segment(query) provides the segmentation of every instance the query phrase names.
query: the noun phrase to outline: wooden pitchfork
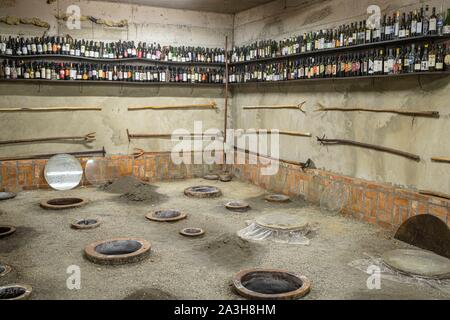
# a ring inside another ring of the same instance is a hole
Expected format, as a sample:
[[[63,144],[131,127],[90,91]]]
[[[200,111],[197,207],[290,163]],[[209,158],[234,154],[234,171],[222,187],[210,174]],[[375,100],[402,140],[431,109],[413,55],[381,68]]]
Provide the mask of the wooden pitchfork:
[[[83,136],[76,136],[58,137],[36,138],[25,139],[13,140],[8,140],[0,141],[0,145],[15,144],[21,143],[38,142],[52,141],[71,140],[80,140],[86,142],[91,142],[95,140],[95,132],[91,133],[89,133]]]

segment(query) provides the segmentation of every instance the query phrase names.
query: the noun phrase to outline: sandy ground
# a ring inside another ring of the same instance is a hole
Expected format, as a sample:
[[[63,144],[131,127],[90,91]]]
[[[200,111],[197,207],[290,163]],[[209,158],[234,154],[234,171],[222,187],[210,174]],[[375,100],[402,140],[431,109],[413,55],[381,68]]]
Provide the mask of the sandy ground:
[[[305,299],[450,299],[438,290],[419,284],[406,284],[383,280],[380,290],[369,290],[366,285],[367,275],[347,264],[351,261],[367,257],[363,253],[378,256],[389,249],[410,247],[406,244],[392,239],[389,233],[377,227],[343,217],[324,214],[316,207],[310,206],[297,199],[287,204],[272,204],[263,200],[264,190],[252,185],[236,181],[227,183],[194,179],[189,180],[157,183],[158,192],[167,196],[158,197],[158,203],[129,201],[116,194],[111,194],[92,188],[78,189],[67,192],[47,191],[29,191],[20,193],[15,199],[0,202],[0,224],[17,225],[17,232],[8,238],[0,239],[0,261],[13,267],[14,271],[0,279],[0,284],[19,283],[30,284],[33,288],[32,299],[240,299],[233,292],[230,285],[232,276],[241,269],[256,267],[281,268],[301,273],[312,281],[312,290]],[[259,215],[274,212],[296,213],[307,217],[320,226],[309,246],[279,244],[270,242],[242,242],[235,233],[245,227],[245,222]],[[137,237],[146,239],[152,243],[152,252],[147,260],[135,264],[120,266],[105,266],[93,264],[83,258],[83,249],[89,243],[116,237]],[[90,199],[90,204],[80,208],[62,211],[50,211],[39,208],[39,201],[61,196],[75,196]],[[189,214],[187,219],[174,223],[161,223],[148,221],[144,216],[149,212],[161,208],[177,208]],[[223,196],[215,199],[194,199],[184,196],[183,191],[186,187],[202,184],[217,185],[223,192]],[[81,290],[70,290],[66,288],[67,267],[75,264],[81,268]],[[70,229],[70,223],[80,218],[99,218],[103,222],[99,228],[85,231]],[[225,201],[239,199],[249,202],[252,209],[245,213],[230,212],[223,207]],[[206,230],[204,238],[188,239],[178,234],[179,230],[186,227],[200,227]]]

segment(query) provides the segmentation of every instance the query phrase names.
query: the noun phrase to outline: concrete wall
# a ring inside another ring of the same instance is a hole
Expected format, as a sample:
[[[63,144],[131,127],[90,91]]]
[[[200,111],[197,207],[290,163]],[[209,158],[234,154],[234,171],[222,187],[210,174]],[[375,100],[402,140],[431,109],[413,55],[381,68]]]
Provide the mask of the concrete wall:
[[[90,145],[91,149],[98,149],[105,145],[108,154],[128,154],[135,147],[143,148],[147,151],[170,151],[173,144],[168,140],[136,140],[129,144],[126,134],[127,127],[133,133],[170,133],[179,127],[193,131],[194,121],[203,121],[204,127],[223,129],[224,110],[223,87],[159,86],[131,86],[88,84],[67,84],[47,85],[7,83],[0,83],[0,107],[43,107],[88,106],[103,107],[100,112],[0,113],[0,135],[2,140],[36,137],[81,135],[95,131],[98,139]],[[46,4],[46,0],[1,0],[0,5],[0,16],[35,17],[50,23],[49,35],[62,35],[69,34],[75,38],[106,40],[132,40],[158,42],[164,45],[182,45],[216,47],[224,47],[225,36],[232,36],[233,20],[232,15],[159,8],[91,1],[58,0],[50,5]],[[84,21],[80,30],[68,30],[64,22],[60,22],[54,17],[57,12],[65,14],[67,6],[75,4],[81,8],[81,14],[116,21],[127,19],[130,24],[125,28],[112,28]],[[0,148],[0,157],[32,154],[89,150],[87,146],[77,144],[57,143],[44,143],[9,146]],[[170,105],[205,103],[216,101],[219,111],[145,111],[127,112],[127,106]],[[42,36],[46,30],[42,28],[24,25],[12,26],[0,23],[0,34],[9,35]]]
[[[183,45],[217,47],[224,47],[225,36],[231,36],[233,27],[233,15],[160,8],[153,7],[95,1],[79,0],[57,0],[51,4],[46,4],[46,0],[0,0],[0,16],[15,16],[23,18],[29,18],[36,17],[50,24],[50,29],[46,32],[51,35],[64,35],[68,34],[76,38],[95,39],[107,41],[116,40],[135,40],[160,43],[164,45]],[[96,17],[117,22],[126,19],[129,23],[128,27],[120,28],[104,26],[87,21],[82,21],[80,30],[69,30],[65,21],[55,19],[55,15],[66,13],[67,8],[72,5],[79,6],[81,15]],[[41,36],[46,30],[42,28],[27,25],[11,26],[4,24],[0,24],[0,34],[20,34]]]
[[[389,154],[344,146],[320,147],[314,139],[281,136],[281,157],[287,160],[301,161],[312,158],[318,167],[336,173],[369,180],[427,189],[450,193],[450,172],[448,164],[430,163],[430,156],[450,156],[450,146],[445,140],[450,134],[448,101],[449,97],[449,78],[412,78],[384,81],[374,80],[318,83],[237,87],[233,89],[231,126],[238,128],[277,128],[282,130],[309,131],[318,136],[325,134],[329,137],[353,139],[400,149],[421,155],[422,161],[418,163]],[[72,1],[60,0],[48,6],[45,0],[1,0],[0,5],[1,15],[14,15],[24,17],[37,17],[50,23],[49,34],[70,34],[75,37],[106,40],[131,39],[158,41],[164,44],[222,47],[225,35],[233,36],[237,45],[268,38],[278,39],[306,31],[339,25],[345,22],[363,19],[368,4],[378,4],[385,12],[401,9],[416,8],[423,3],[450,6],[450,0],[440,1],[394,0],[357,1],[351,0],[298,0],[276,1],[232,16],[219,14],[89,1]],[[34,136],[77,135],[96,130],[98,140],[92,144],[93,150],[105,146],[109,154],[127,154],[136,146],[151,151],[170,150],[172,143],[162,140],[141,140],[128,144],[125,128],[137,133],[168,133],[177,128],[193,129],[193,120],[203,120],[205,127],[223,128],[223,89],[217,88],[104,86],[100,85],[22,85],[1,83],[0,88],[0,107],[73,106],[86,105],[103,107],[101,112],[52,113],[38,114],[32,113],[0,114],[0,133],[2,140]],[[412,110],[436,110],[441,112],[441,119],[417,119],[389,114],[343,113],[313,113],[317,101],[326,106],[402,108]],[[64,13],[68,4],[80,4],[83,14],[117,21],[128,18],[130,25],[126,28],[110,28],[83,21],[82,30],[69,30],[53,17],[57,12]],[[215,100],[218,104],[220,112],[208,111],[148,111],[129,113],[125,109],[131,105],[176,104],[205,102]],[[50,144],[22,145],[0,149],[0,156],[39,153],[87,150],[84,145]],[[242,111],[242,105],[298,103],[307,99],[306,116],[297,111]],[[43,35],[44,29],[30,26],[8,26],[0,23],[0,34]]]
[[[449,77],[410,77],[401,79],[353,81],[330,81],[294,84],[274,84],[241,86],[233,88],[233,117],[235,128],[259,128],[311,132],[314,138],[280,136],[281,159],[301,162],[311,158],[319,168],[336,173],[369,180],[414,188],[429,189],[450,194],[450,165],[431,162],[430,156],[450,156],[450,144],[445,141],[450,135],[450,111],[448,102],[450,98],[450,86]],[[424,1],[404,0],[388,1],[346,0],[298,1],[288,0],[284,10],[284,1],[277,1],[237,14],[235,21],[235,44],[240,45],[267,38],[279,39],[295,34],[331,26],[338,26],[348,21],[361,20],[369,4],[378,4],[386,12],[390,13],[397,8],[410,10],[427,3],[440,6],[444,2],[444,8],[450,7],[450,1]],[[397,156],[375,151],[346,146],[323,147],[318,144],[315,137],[325,135],[329,138],[350,139],[395,148],[420,155],[422,159],[419,163]],[[398,108],[408,110],[435,110],[440,112],[441,119],[413,118],[394,114],[353,112],[344,113],[334,112],[325,113],[314,112],[318,103],[330,107]],[[306,100],[306,115],[296,110],[242,110],[245,105],[295,104]]]

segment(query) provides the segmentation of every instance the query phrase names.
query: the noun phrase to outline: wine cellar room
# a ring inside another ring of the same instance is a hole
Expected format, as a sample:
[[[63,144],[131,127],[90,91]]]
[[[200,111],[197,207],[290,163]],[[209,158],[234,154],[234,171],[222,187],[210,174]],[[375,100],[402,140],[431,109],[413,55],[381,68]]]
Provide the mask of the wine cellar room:
[[[450,0],[168,0],[0,0],[0,300],[371,300],[450,300],[450,55]]]

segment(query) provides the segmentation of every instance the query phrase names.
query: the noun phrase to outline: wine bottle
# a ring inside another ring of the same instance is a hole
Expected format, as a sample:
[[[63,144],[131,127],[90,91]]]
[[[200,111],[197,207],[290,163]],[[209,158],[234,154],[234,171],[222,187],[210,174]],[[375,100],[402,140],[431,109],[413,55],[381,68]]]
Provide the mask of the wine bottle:
[[[436,9],[434,6],[432,9],[432,13],[429,19],[429,34],[432,35],[436,35],[437,33],[437,22]]]
[[[446,35],[450,35],[450,8],[448,8],[447,11],[447,15],[444,23],[443,30],[443,34]]]

